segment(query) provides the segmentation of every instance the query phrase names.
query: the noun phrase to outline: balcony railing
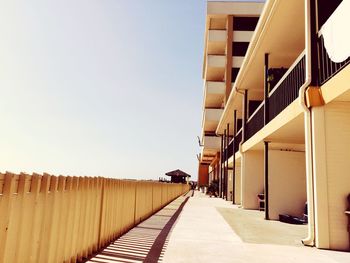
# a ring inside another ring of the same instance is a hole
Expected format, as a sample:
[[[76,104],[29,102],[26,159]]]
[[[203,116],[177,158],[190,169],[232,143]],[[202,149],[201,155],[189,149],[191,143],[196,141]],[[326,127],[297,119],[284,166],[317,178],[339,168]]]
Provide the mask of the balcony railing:
[[[273,119],[288,106],[298,97],[300,87],[304,84],[305,80],[305,56],[304,51],[296,60],[293,64],[280,80],[269,94],[269,117],[268,121],[271,121]]]
[[[239,144],[241,143],[242,139],[242,127],[237,133],[235,137],[230,140],[228,145],[226,149],[224,151],[224,155],[223,162],[227,161],[229,158],[233,156],[233,150],[235,154],[239,149]],[[234,141],[236,142],[235,145],[233,145]]]
[[[254,134],[264,127],[264,102],[262,102],[252,115],[248,120],[246,126],[247,131],[246,140],[250,139]]]
[[[319,84],[322,85],[325,83],[350,63],[350,58],[340,63],[336,63],[332,61],[329,57],[327,52],[325,48],[324,41],[322,36],[321,35],[318,39],[318,47],[319,67]]]
[[[234,149],[235,154],[237,151],[238,153],[239,147],[240,142],[241,144],[242,138],[242,127],[237,133],[235,137],[236,142],[234,146],[235,146]]]

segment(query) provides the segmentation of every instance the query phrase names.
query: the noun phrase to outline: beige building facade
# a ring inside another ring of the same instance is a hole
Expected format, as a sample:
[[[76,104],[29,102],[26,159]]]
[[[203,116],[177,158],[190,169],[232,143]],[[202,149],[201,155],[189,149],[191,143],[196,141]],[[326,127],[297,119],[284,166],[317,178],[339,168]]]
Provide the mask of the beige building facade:
[[[208,39],[211,29],[210,10],[219,10],[221,3],[217,7],[210,9],[215,3],[208,2],[208,9],[203,74],[206,89],[208,82],[217,82],[221,79],[213,76],[224,76],[220,98],[214,106],[210,96],[205,91],[203,113],[212,106],[221,111],[219,119],[209,128],[203,116],[203,138],[217,136],[220,148],[210,149],[204,144],[201,161],[208,163],[209,169],[218,175],[211,178],[219,180],[220,195],[245,209],[261,209],[265,211],[265,218],[271,220],[279,220],[280,216],[285,214],[308,219],[308,235],[302,240],[304,244],[320,248],[340,250],[349,250],[350,244],[347,211],[349,205],[347,199],[350,192],[350,109],[350,40],[346,33],[346,21],[350,22],[350,8],[349,1],[303,0],[287,1],[283,0],[268,0],[264,3],[254,3],[257,9],[255,13],[250,9],[250,17],[260,17],[254,27],[250,25],[249,19],[244,20],[238,29],[253,28],[244,55],[237,59],[235,55],[241,44],[237,45],[235,50],[235,40],[247,37],[248,33],[237,29],[235,21],[240,23],[240,14],[235,14],[236,3],[232,3],[232,9],[224,8],[227,12],[226,29],[233,20],[232,37],[227,37],[228,41],[234,40],[230,50],[226,48],[226,71],[213,66],[209,51],[215,49]],[[232,66],[231,74],[225,75]]]
[[[213,181],[218,181],[223,169],[220,165],[222,158],[221,145],[227,143],[223,141],[223,137],[216,134],[216,130],[224,110],[226,104],[239,70],[242,64],[244,57],[264,4],[263,2],[250,2],[238,1],[236,2],[208,2],[207,9],[205,31],[205,37],[203,61],[203,106],[202,129],[200,138],[201,152],[199,159],[199,182],[208,181],[208,185]],[[226,189],[222,192],[225,198],[232,199],[232,189],[229,189],[232,184],[227,182],[234,177],[228,175],[232,172],[232,168],[228,172],[226,185],[220,184],[220,188]],[[207,171],[203,174],[204,168]],[[203,179],[207,176],[208,180]]]

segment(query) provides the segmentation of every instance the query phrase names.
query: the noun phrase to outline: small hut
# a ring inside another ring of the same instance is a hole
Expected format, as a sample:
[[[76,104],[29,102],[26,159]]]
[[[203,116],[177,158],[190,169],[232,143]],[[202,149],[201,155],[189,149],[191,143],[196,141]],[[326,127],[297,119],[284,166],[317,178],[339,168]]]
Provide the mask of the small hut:
[[[164,174],[171,177],[171,182],[174,183],[188,183],[189,179],[191,176],[188,174],[178,169],[176,170],[165,173],[167,174]]]

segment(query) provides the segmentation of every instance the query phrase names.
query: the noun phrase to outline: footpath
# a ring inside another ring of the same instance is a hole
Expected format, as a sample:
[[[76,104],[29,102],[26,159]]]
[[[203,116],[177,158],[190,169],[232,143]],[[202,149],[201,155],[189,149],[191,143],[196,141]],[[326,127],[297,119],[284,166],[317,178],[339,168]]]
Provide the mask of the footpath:
[[[303,246],[300,241],[300,239],[296,240],[296,236],[304,231],[300,227],[275,221],[267,221],[263,219],[263,215],[260,211],[244,210],[239,208],[224,200],[217,198],[210,198],[196,190],[194,197],[189,198],[170,236],[166,251],[163,258],[163,262],[171,263],[194,262],[199,262],[204,263],[208,262],[259,263],[300,263],[304,262],[311,263],[350,263],[350,253],[346,252],[329,251]],[[292,227],[296,227],[294,231],[290,231]],[[282,234],[281,230],[285,230],[286,234]],[[254,222],[251,217],[256,218]],[[292,234],[296,231],[297,235]],[[240,216],[243,212],[244,216]],[[233,221],[235,225],[231,224]]]
[[[350,253],[324,250],[303,246],[299,240],[306,235],[306,226],[295,226],[274,221],[267,221],[263,219],[263,212],[241,209],[224,200],[217,198],[211,198],[197,191],[190,191],[187,195],[180,197],[118,239],[86,262],[97,263],[115,263],[119,262],[126,263],[140,262],[153,263],[157,262],[174,263],[213,263],[229,262],[238,263],[300,263],[304,262],[311,263],[350,263]]]

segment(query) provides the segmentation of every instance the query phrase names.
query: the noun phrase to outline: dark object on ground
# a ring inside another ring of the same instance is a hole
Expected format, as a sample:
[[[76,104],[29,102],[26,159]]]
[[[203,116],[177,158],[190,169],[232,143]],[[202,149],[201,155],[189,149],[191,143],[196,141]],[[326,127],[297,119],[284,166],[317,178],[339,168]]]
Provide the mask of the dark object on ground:
[[[218,192],[219,186],[218,181],[215,180],[211,182],[207,190],[207,194],[211,197],[213,196],[216,197],[218,196]]]
[[[284,214],[280,214],[279,217],[279,221],[286,223],[293,224],[305,224],[308,222],[304,220],[304,219],[296,217],[289,215]]]
[[[307,224],[308,222],[307,206],[307,202],[306,201],[304,209],[304,213],[302,217],[301,218],[285,214],[280,214],[279,217],[279,221],[286,223],[293,224]]]
[[[258,194],[259,210],[260,211],[264,211],[265,209],[265,197],[264,193],[260,193],[262,194]]]

